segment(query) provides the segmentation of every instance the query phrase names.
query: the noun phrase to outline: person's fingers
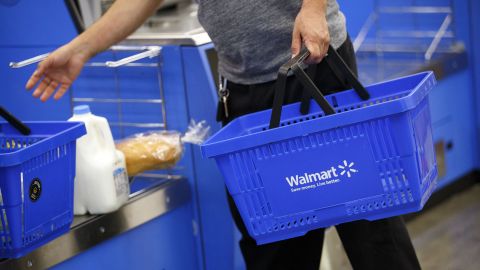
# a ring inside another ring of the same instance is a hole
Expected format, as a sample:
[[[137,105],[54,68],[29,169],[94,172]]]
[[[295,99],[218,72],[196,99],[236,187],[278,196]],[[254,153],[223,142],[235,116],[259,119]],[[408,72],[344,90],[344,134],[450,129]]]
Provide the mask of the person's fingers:
[[[54,97],[55,100],[59,100],[66,92],[69,89],[70,85],[71,84],[61,84],[59,88],[55,94]]]
[[[292,41],[291,48],[292,58],[299,54],[301,49],[302,42],[301,38],[301,34],[296,25],[294,27],[292,35]]]
[[[326,56],[324,55],[327,55],[329,46],[329,39],[327,39],[327,40],[323,42],[321,46],[320,53],[322,56],[322,58]]]
[[[26,87],[26,89],[30,90],[41,80],[44,75],[45,71],[51,64],[51,57],[48,57],[38,65],[37,68],[27,82]]]
[[[330,45],[330,37],[328,33],[324,39],[322,39],[321,47],[320,49],[321,51],[322,59],[328,54],[328,50]]]
[[[51,96],[54,92],[57,87],[58,87],[59,83],[57,81],[53,80],[52,80],[48,86],[45,89],[40,99],[43,102],[47,101]]]
[[[50,78],[46,77],[44,77],[40,82],[35,90],[32,95],[36,98],[40,97],[41,95],[48,86],[50,84],[51,80]]]
[[[26,86],[24,87],[28,90],[31,90],[37,83],[41,78],[42,76],[37,69],[32,75],[27,82]]]
[[[305,61],[306,64],[314,64],[319,63],[322,59],[324,55],[324,54],[321,53],[320,44],[316,42],[312,42],[307,40],[306,42],[305,40],[305,45],[309,51],[310,53],[310,55]]]

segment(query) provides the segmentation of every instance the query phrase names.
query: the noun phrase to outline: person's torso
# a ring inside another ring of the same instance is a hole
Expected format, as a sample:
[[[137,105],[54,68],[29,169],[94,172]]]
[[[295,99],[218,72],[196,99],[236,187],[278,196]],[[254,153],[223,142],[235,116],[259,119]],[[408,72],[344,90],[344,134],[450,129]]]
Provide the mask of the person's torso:
[[[200,22],[211,38],[218,53],[220,73],[228,79],[236,83],[247,84],[259,83],[274,80],[279,67],[291,57],[291,40],[294,22],[302,4],[302,0],[264,0],[260,1],[252,0],[199,0],[199,11],[198,16]],[[328,0],[327,14],[331,43],[334,48],[338,48],[346,39],[345,19],[338,6],[336,0]]]

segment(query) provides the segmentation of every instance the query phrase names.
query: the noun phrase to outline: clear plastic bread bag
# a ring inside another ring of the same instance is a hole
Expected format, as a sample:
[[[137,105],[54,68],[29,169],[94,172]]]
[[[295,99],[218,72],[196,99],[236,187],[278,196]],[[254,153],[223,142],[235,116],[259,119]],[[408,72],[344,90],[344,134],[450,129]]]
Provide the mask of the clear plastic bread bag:
[[[127,171],[130,178],[146,171],[166,169],[173,168],[182,156],[185,143],[198,144],[203,143],[210,133],[210,128],[205,121],[196,122],[192,119],[186,132],[182,134],[176,131],[151,131],[136,134],[116,142],[116,148],[124,153],[126,159]]]

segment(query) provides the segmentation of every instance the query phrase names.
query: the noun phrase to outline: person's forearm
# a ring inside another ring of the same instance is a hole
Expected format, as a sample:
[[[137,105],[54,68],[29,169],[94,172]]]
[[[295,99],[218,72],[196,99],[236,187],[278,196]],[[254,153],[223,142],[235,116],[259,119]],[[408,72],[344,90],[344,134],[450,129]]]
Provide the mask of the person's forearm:
[[[89,58],[100,52],[121,41],[133,32],[153,13],[163,0],[116,0],[106,13],[95,23],[76,38],[71,41],[71,45],[77,49],[78,53],[84,54],[86,58]]]

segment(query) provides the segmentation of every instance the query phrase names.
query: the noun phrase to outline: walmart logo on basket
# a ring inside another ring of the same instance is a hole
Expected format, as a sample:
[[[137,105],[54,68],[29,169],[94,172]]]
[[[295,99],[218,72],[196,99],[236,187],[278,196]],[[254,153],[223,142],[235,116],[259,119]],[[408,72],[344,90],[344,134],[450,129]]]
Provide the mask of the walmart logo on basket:
[[[344,175],[346,173],[348,177],[349,179],[353,173],[357,173],[358,171],[356,169],[352,168],[354,166],[354,162],[352,162],[348,163],[345,159],[343,162],[343,165],[338,165],[338,168],[342,170],[340,173],[340,175]]]
[[[341,164],[336,167],[332,165],[329,169],[313,173],[305,173],[302,175],[298,175],[287,177],[285,178],[288,184],[292,189],[290,190],[293,192],[308,189],[324,186],[337,183],[341,181],[340,177],[346,175],[349,179],[353,174],[358,172],[358,170],[354,168],[355,164],[354,162],[348,162],[345,159]]]

